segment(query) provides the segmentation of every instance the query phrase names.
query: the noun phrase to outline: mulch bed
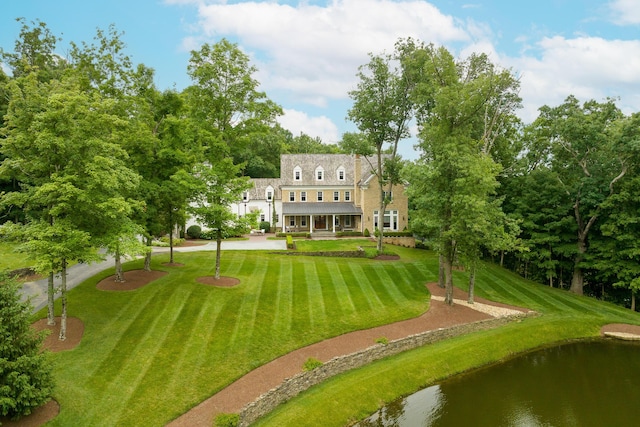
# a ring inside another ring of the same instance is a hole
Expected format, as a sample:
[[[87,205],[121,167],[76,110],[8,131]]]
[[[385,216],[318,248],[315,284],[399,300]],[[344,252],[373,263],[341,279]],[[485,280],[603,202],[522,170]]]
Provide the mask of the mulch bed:
[[[49,402],[35,409],[30,415],[15,421],[12,421],[4,417],[0,417],[0,422],[3,427],[39,427],[52,420],[59,414],[60,408],[58,402],[54,400],[50,400]]]
[[[636,325],[624,324],[611,324],[605,325],[601,328],[601,334],[603,335],[607,332],[615,332],[631,334],[640,336],[640,326]]]
[[[232,287],[236,286],[240,284],[240,280],[236,278],[231,277],[221,276],[218,280],[213,276],[203,276],[195,279],[200,283],[207,285],[219,287]]]
[[[47,318],[41,319],[31,325],[38,331],[46,330],[50,332],[43,342],[43,347],[48,350],[55,352],[70,350],[74,349],[81,341],[84,331],[84,323],[78,318],[72,317],[68,317],[66,321],[66,339],[60,342],[59,338],[61,319],[60,317],[55,317],[56,325],[47,325]]]
[[[401,256],[397,255],[386,255],[382,254],[384,255],[378,255],[373,259],[377,260],[399,260]]]
[[[138,289],[157,279],[158,279],[169,273],[162,271],[158,271],[133,270],[124,272],[124,282],[115,282],[115,275],[110,276],[99,282],[96,286],[98,290],[113,291],[128,291]]]

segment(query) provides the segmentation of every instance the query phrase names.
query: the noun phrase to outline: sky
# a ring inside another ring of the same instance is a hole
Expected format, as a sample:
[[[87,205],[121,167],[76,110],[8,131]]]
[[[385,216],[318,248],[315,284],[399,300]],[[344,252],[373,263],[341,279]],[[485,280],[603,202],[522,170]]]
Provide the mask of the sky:
[[[640,111],[640,0],[430,0],[273,0],[269,1],[221,0],[0,0],[0,48],[12,52],[20,27],[15,18],[45,22],[54,34],[62,38],[58,53],[64,56],[70,41],[91,43],[98,29],[106,30],[112,23],[121,33],[133,63],[142,63],[154,69],[157,89],[183,89],[191,84],[186,72],[191,50],[198,50],[203,43],[213,44],[224,38],[238,45],[259,70],[254,76],[261,84],[260,89],[283,108],[284,114],[278,121],[295,135],[304,133],[328,143],[337,143],[344,132],[358,130],[346,117],[352,103],[348,92],[356,88],[358,67],[368,62],[370,54],[391,53],[396,40],[409,37],[444,47],[460,60],[472,53],[486,53],[494,63],[511,70],[520,80],[523,106],[517,113],[526,124],[534,121],[539,107],[560,105],[568,95],[573,95],[582,101],[616,98],[618,106],[627,114]],[[420,153],[414,148],[415,137],[401,143],[400,153],[407,159],[416,159]]]

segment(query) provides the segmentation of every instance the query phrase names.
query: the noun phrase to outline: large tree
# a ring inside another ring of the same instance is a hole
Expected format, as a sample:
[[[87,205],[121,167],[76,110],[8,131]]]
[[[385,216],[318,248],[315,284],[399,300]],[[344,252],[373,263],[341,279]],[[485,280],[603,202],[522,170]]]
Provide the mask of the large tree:
[[[414,82],[406,69],[407,62],[415,47],[412,41],[399,41],[393,54],[370,55],[370,61],[359,68],[358,75],[359,80],[357,88],[349,93],[355,104],[348,112],[348,118],[356,124],[363,137],[344,137],[341,147],[361,156],[369,163],[370,170],[376,177],[379,190],[379,211],[377,250],[382,253],[383,247],[384,223],[382,219],[389,203],[393,186],[401,183],[400,170],[400,159],[398,153],[398,146],[401,140],[410,136],[409,125],[414,113],[412,95]]]
[[[576,228],[574,264],[570,290],[575,293],[582,294],[584,283],[584,263],[588,248],[588,238],[601,213],[603,203],[616,193],[619,181],[625,176],[629,165],[627,141],[616,137],[617,122],[624,117],[613,101],[597,102],[592,100],[581,104],[574,96],[569,96],[561,106],[553,107],[544,106],[540,108],[540,115],[532,125],[531,134],[540,141],[544,141],[548,146],[549,157],[546,161],[557,176],[563,192],[572,205],[572,214]]]
[[[229,204],[240,199],[240,194],[246,187],[246,180],[239,178],[242,166],[234,164],[235,153],[244,149],[249,143],[262,135],[268,135],[278,115],[283,113],[281,108],[267,98],[266,94],[258,90],[259,83],[252,75],[258,70],[250,64],[249,57],[234,44],[224,39],[213,45],[205,44],[197,51],[192,51],[187,71],[194,83],[185,92],[191,135],[202,148],[201,164],[196,167],[194,176],[201,180],[196,200],[196,216],[208,227],[216,229],[218,246],[216,261],[216,277],[219,277],[220,259],[220,242],[223,230],[229,223]]]
[[[512,117],[520,101],[518,94],[519,82],[511,73],[492,64],[485,55],[472,55],[464,61],[456,61],[444,47],[437,48],[432,45],[420,45],[410,57],[409,69],[417,83],[414,93],[423,155],[410,177],[415,203],[418,208],[414,212],[414,222],[424,229],[432,232],[443,263],[446,292],[445,302],[453,304],[452,266],[461,255],[473,265],[479,254],[481,245],[498,246],[514,240],[503,236],[518,229],[505,228],[506,220],[495,197],[498,175],[503,167],[494,157],[498,142],[509,143],[504,136],[513,133],[509,130],[517,121]]]

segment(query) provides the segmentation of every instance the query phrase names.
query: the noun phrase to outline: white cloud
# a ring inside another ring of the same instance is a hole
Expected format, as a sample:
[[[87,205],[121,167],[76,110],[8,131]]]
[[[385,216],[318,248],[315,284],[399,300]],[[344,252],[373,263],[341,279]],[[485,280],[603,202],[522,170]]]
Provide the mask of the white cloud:
[[[613,22],[619,25],[635,25],[640,24],[640,3],[636,0],[615,0],[609,3],[609,6],[613,14]]]
[[[245,50],[261,52],[255,59],[263,64],[260,69],[269,71],[262,83],[266,91],[285,89],[294,92],[300,100],[322,106],[332,99],[344,99],[355,84],[355,75],[358,67],[368,61],[367,52],[391,51],[398,38],[411,37],[440,44],[468,40],[469,36],[458,22],[451,17],[443,14],[431,4],[418,0],[399,1],[383,0],[332,0],[325,7],[302,2],[294,6],[272,2],[246,2],[231,4],[224,3],[199,6],[200,25],[204,34],[214,40],[221,37],[236,38]]]
[[[600,101],[609,96],[622,98],[619,106],[629,112],[640,108],[640,68],[640,41],[607,40],[595,37],[583,37],[568,39],[561,37],[543,38],[538,44],[539,57],[527,56],[508,59],[513,67],[522,77],[521,95],[524,101],[524,110],[520,114],[527,123],[537,117],[537,109],[543,105],[555,106],[561,103],[569,95],[574,95],[582,101],[593,99]]]
[[[307,113],[290,109],[284,109],[284,115],[278,118],[278,122],[286,129],[290,131],[295,136],[301,135],[299,133],[304,133],[314,138],[319,136],[324,143],[337,143],[341,137],[337,127],[332,120],[325,116],[314,117],[310,117]]]

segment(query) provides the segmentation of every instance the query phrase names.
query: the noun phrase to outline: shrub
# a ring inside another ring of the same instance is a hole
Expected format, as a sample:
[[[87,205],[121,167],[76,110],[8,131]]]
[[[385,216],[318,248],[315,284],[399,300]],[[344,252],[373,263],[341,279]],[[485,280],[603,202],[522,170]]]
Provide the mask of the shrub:
[[[323,363],[319,360],[315,358],[309,357],[305,362],[303,366],[303,371],[310,371],[319,367],[323,365]]]
[[[239,414],[233,414],[223,413],[216,416],[214,420],[214,427],[238,427],[240,419]]]
[[[294,249],[293,237],[291,235],[287,235],[286,238],[287,248],[290,249]]]
[[[365,229],[363,233],[364,237],[370,237],[370,231],[367,229]]]
[[[261,221],[259,225],[259,229],[264,230],[265,230],[266,233],[269,233],[271,228],[271,224],[267,221]]]
[[[0,336],[3,340],[0,346],[0,416],[16,419],[22,416],[28,415],[36,408],[49,400],[54,387],[51,363],[46,353],[41,352],[41,348],[43,337],[35,332],[30,323],[31,307],[29,303],[20,301],[19,286],[16,281],[5,274],[0,274]]]
[[[376,343],[384,345],[388,345],[388,339],[385,337],[380,337],[375,340]]]
[[[363,233],[359,231],[341,231],[335,233],[337,238],[338,237],[353,236],[359,237],[363,236]]]
[[[202,233],[202,230],[200,226],[196,225],[192,225],[188,227],[186,232],[188,236],[194,239],[199,239]]]

